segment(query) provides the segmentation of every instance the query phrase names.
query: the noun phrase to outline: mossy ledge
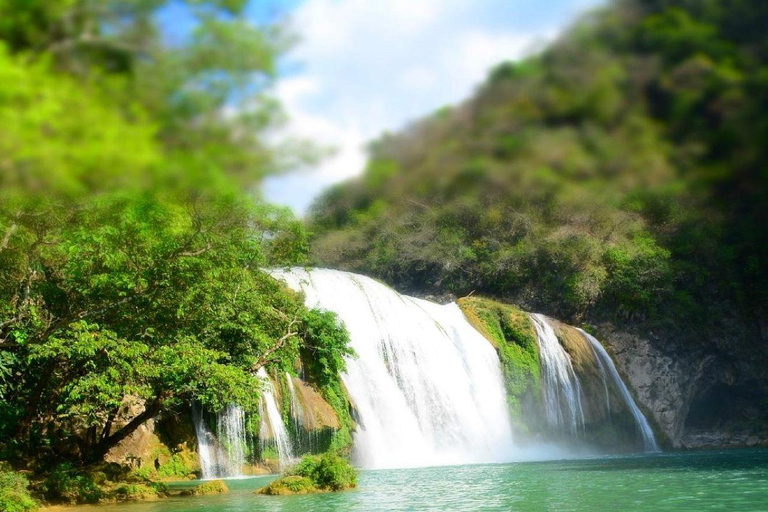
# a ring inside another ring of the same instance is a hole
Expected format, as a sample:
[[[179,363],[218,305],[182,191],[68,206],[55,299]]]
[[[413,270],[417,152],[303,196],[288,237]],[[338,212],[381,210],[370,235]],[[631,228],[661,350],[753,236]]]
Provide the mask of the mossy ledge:
[[[275,496],[340,491],[355,488],[357,484],[357,470],[344,458],[331,452],[320,456],[307,456],[295,466],[291,468],[282,476],[270,484],[253,492],[259,494]]]
[[[497,350],[503,371],[510,411],[512,418],[524,418],[537,414],[538,409],[537,404],[541,401],[539,355],[536,334],[528,314],[514,306],[505,304],[489,299],[477,297],[465,297],[456,301],[470,324],[478,330]],[[526,425],[515,425],[519,428]]]
[[[229,490],[226,484],[223,480],[212,480],[200,484],[191,489],[184,490],[179,494],[182,496],[199,496],[206,495],[227,494]]]

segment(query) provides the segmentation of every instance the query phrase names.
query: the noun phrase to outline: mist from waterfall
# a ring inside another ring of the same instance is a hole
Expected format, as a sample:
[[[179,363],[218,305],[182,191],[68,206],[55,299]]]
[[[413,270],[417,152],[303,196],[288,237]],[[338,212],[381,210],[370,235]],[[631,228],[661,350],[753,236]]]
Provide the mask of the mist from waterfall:
[[[294,289],[305,291],[307,305],[333,311],[341,318],[350,334],[352,347],[359,357],[347,360],[347,370],[342,378],[356,409],[359,426],[355,435],[354,449],[357,464],[367,468],[382,468],[507,461],[515,459],[515,451],[504,385],[497,354],[489,342],[467,322],[458,306],[452,304],[444,306],[402,295],[370,278],[340,271],[291,269],[271,272]]]

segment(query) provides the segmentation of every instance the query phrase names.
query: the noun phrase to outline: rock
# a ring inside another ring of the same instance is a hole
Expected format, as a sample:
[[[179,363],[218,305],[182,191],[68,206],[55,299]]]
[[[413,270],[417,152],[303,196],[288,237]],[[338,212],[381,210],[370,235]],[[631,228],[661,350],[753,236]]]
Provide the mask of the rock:
[[[195,496],[208,495],[225,494],[229,492],[229,490],[226,484],[223,480],[213,480],[202,483],[191,489],[185,490],[180,493],[181,496]]]
[[[268,495],[280,495],[303,494],[321,492],[315,486],[313,482],[308,478],[296,475],[290,475],[279,478],[267,486],[257,490],[253,493]]]

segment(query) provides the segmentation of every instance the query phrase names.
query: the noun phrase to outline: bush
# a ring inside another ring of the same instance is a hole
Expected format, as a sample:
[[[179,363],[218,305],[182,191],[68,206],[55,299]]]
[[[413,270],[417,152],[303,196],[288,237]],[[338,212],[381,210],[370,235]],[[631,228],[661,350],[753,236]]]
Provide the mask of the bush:
[[[314,484],[309,478],[296,475],[280,478],[257,492],[261,494],[272,495],[306,494],[319,491]]]
[[[357,483],[357,471],[351,466],[347,460],[334,453],[327,453],[321,456],[310,456],[306,457],[294,468],[288,473],[291,475],[303,476],[309,479],[320,489],[337,491],[339,490],[356,487]]]
[[[28,490],[29,483],[27,479],[24,475],[10,471],[0,471],[0,512],[23,512],[36,510],[39,506],[36,500],[31,497]]]
[[[183,491],[182,495],[188,496],[193,495],[204,495],[225,494],[229,492],[229,490],[226,484],[223,480],[213,480],[198,485],[192,489]]]
[[[102,498],[103,492],[94,479],[93,475],[81,472],[68,463],[57,466],[46,480],[44,486],[46,497],[52,500],[61,500],[72,504],[79,503],[96,503]]]
[[[320,456],[312,455],[304,457],[297,465],[292,468],[282,477],[256,492],[260,494],[276,495],[297,494],[304,494],[312,492],[337,491],[357,487],[357,471],[348,461],[335,453],[330,452]]]

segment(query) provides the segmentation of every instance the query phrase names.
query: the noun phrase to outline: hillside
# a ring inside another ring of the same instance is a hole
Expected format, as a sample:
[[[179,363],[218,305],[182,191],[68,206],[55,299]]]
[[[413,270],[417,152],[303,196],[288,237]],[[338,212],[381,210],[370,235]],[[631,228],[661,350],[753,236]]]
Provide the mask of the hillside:
[[[762,2],[621,1],[584,19],[543,53],[520,62],[499,64],[472,98],[455,107],[445,108],[395,134],[387,134],[371,145],[371,161],[362,177],[329,190],[311,209],[314,257],[321,264],[373,274],[403,289],[466,294],[474,290],[576,321],[607,321],[690,331],[694,325],[708,331],[738,322],[745,334],[764,333],[768,288],[766,220],[766,136],[768,132],[768,42],[763,29],[768,21],[768,7]]]
[[[471,98],[459,105],[442,109],[394,134],[386,134],[371,145],[369,165],[361,177],[329,189],[310,210],[314,263],[373,275],[404,291],[420,294],[464,296],[474,292],[579,325],[590,324],[610,346],[620,368],[655,417],[669,426],[674,445],[689,446],[740,443],[768,423],[762,404],[768,403],[768,322],[768,152],[764,143],[768,136],[768,3],[756,1],[624,0],[589,15],[541,53],[525,60],[499,64]]]

